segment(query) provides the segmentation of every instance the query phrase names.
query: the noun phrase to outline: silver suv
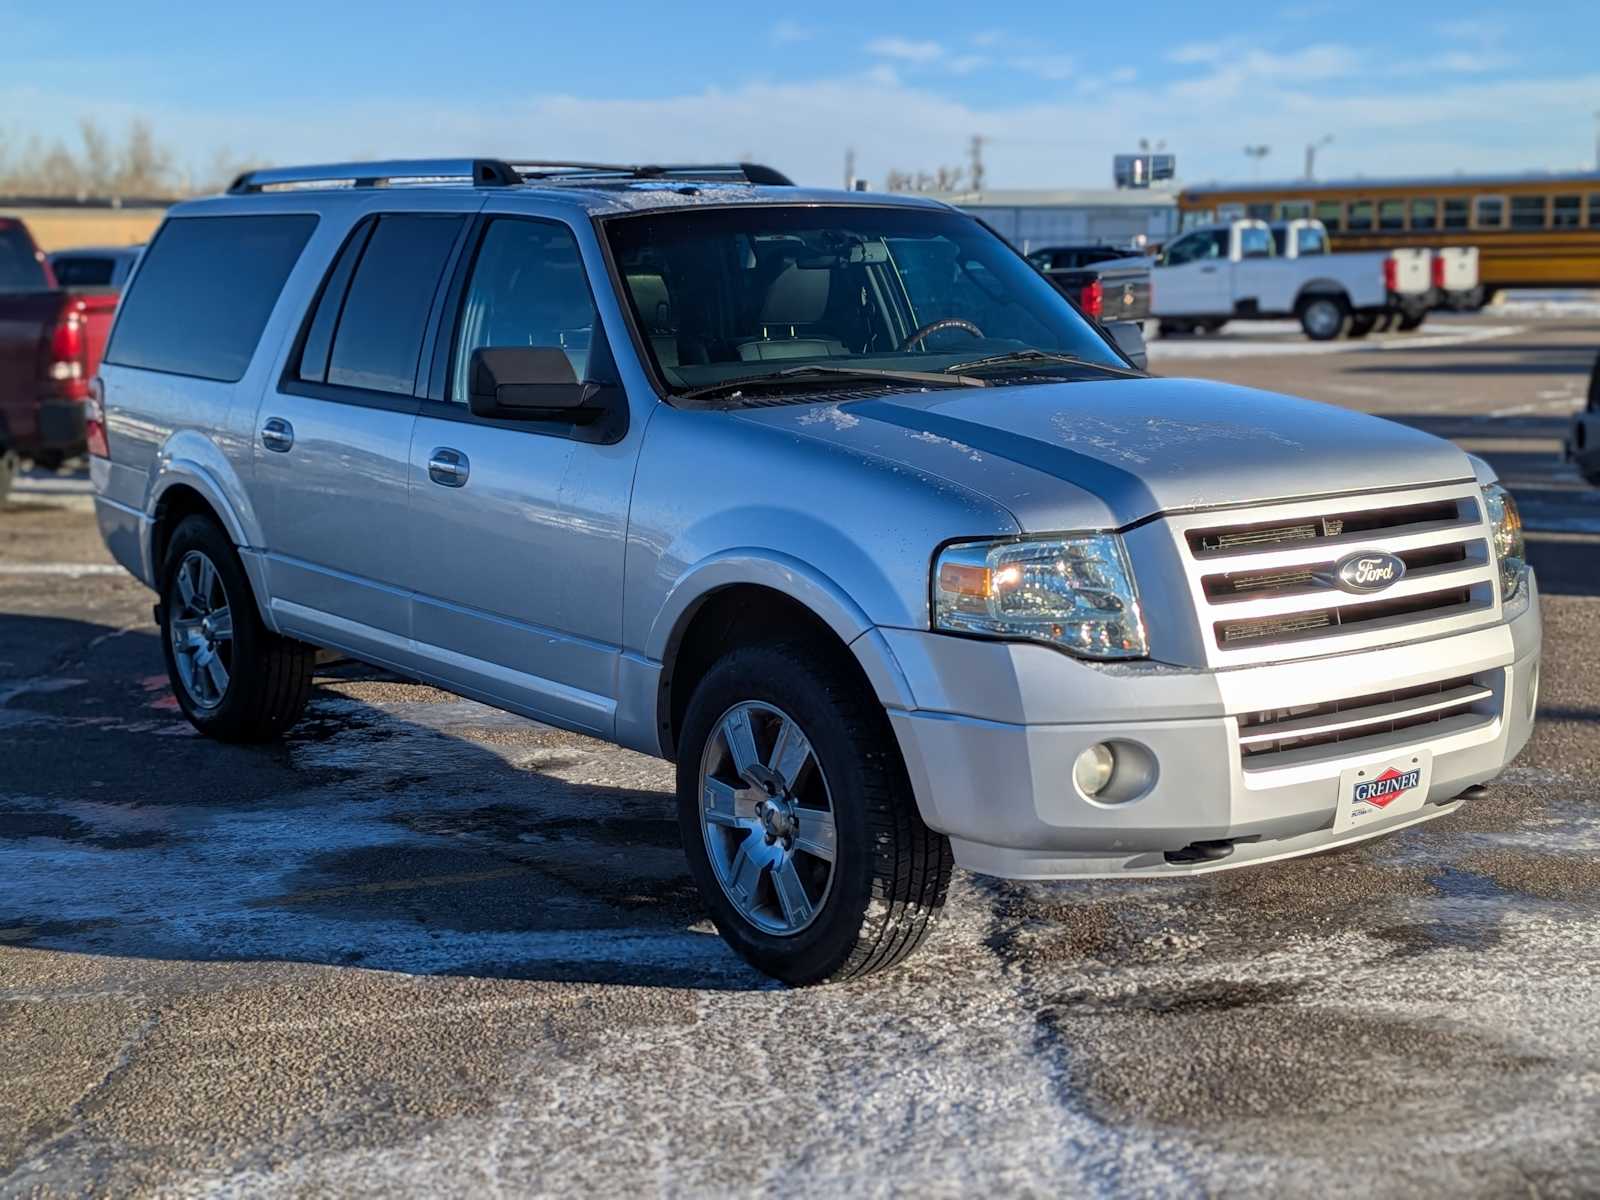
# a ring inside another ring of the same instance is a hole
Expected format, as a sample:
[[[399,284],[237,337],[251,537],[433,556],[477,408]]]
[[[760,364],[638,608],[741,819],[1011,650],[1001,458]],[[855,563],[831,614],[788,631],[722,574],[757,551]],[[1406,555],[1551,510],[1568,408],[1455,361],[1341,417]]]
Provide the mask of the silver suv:
[[[753,965],[795,984],[845,978],[895,963],[920,943],[944,901],[953,865],[1008,878],[1169,876],[1271,861],[1381,834],[1452,812],[1524,746],[1535,718],[1541,619],[1514,504],[1483,463],[1424,433],[1333,407],[1207,382],[1153,378],[983,224],[929,199],[801,190],[765,168],[635,168],[461,160],[255,171],[222,196],[175,206],[126,291],[88,416],[100,528],[117,560],[157,591],[164,649],[179,704],[201,732],[230,741],[275,737],[301,717],[320,646],[529,717],[676,760],[682,844],[718,929]]]

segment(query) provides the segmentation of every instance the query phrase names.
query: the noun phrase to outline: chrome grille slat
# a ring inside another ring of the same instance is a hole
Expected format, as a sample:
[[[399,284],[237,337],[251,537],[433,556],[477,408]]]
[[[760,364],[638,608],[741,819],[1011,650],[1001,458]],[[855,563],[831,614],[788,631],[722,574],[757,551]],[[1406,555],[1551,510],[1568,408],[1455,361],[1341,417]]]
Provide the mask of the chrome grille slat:
[[[1466,684],[1414,699],[1398,700],[1347,708],[1336,706],[1331,714],[1292,718],[1287,720],[1248,726],[1250,732],[1240,734],[1240,745],[1259,745],[1293,738],[1297,739],[1383,727],[1386,732],[1398,721],[1464,707],[1493,698],[1492,689],[1476,684]]]
[[[1479,489],[1474,481],[1389,492],[1272,504],[1234,511],[1169,517],[1198,615],[1207,661],[1220,666],[1331,654],[1475,627],[1498,618],[1497,574]],[[1394,555],[1407,565],[1405,575],[1381,592],[1346,592],[1333,577],[1336,564],[1345,556],[1366,551]]]
[[[1276,710],[1246,712],[1237,716],[1240,763],[1246,771],[1268,770],[1294,763],[1306,763],[1363,753],[1365,747],[1390,743],[1415,731],[1418,738],[1431,739],[1442,733],[1479,729],[1498,720],[1501,694],[1491,676],[1445,678],[1434,682],[1356,696],[1341,697]]]

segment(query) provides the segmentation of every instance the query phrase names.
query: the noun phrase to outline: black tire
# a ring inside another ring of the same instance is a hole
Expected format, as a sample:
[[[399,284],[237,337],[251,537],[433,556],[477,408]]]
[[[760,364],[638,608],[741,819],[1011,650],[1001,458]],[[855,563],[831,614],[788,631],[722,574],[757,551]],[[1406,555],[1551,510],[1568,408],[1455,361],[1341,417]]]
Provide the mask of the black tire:
[[[55,472],[59,470],[65,461],[65,453],[58,450],[36,452],[31,458],[35,467],[44,471]]]
[[[1172,319],[1163,319],[1158,322],[1159,333],[1163,337],[1190,335],[1194,330],[1194,324],[1188,321]]]
[[[1396,323],[1395,328],[1402,332],[1413,332],[1422,327],[1428,315],[1426,310],[1403,312]]]
[[[830,649],[803,640],[742,647],[724,656],[704,675],[690,700],[678,749],[677,780],[680,830],[689,865],[716,927],[730,946],[757,969],[793,986],[835,982],[867,975],[900,962],[923,942],[944,904],[954,863],[948,839],[923,824],[889,720],[875,698]],[[837,831],[832,883],[811,924],[788,936],[764,932],[733,905],[712,866],[701,821],[701,766],[708,742],[722,717],[736,706],[752,701],[781,709],[801,727],[825,776]]]
[[[1586,407],[1589,412],[1600,412],[1600,356],[1597,356],[1591,372]]]
[[[1204,321],[1199,323],[1199,330],[1208,335],[1217,333],[1227,324],[1227,320],[1219,320],[1214,319]]]
[[[1350,325],[1351,314],[1347,300],[1342,295],[1330,294],[1317,294],[1303,298],[1297,305],[1296,315],[1306,336],[1312,341],[1330,341],[1344,336]]]
[[[0,449],[0,503],[4,503],[8,497],[15,477],[20,467],[19,461],[14,452],[6,449]]]
[[[182,712],[201,733],[221,741],[250,743],[273,740],[294,725],[303,714],[310,695],[315,647],[271,633],[262,623],[248,579],[232,541],[214,520],[197,515],[186,517],[176,528],[167,548],[161,576],[161,638],[169,679]],[[232,638],[226,665],[228,679],[217,702],[206,704],[192,694],[179,669],[172,628],[175,614],[182,609],[178,567],[195,551],[213,564],[232,623]]]
[[[1357,315],[1352,316],[1346,336],[1351,339],[1362,339],[1372,332],[1376,322],[1372,315]]]

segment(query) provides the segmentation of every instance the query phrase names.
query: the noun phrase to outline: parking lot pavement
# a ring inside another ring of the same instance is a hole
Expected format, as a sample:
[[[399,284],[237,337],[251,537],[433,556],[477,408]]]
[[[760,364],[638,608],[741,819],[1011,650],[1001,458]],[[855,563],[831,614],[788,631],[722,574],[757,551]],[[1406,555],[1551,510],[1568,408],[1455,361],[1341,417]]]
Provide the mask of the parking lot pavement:
[[[108,571],[80,482],[30,481],[0,513],[0,1138],[0,1194],[196,1194],[930,1192],[1593,1195],[1600,1192],[1600,533],[1591,496],[1554,461],[1554,443],[1600,335],[1594,323],[1544,323],[1492,341],[1371,354],[1185,362],[1184,369],[1395,415],[1488,453],[1524,500],[1543,577],[1547,648],[1542,721],[1532,745],[1485,798],[1413,832],[1309,860],[1163,883],[1001,884],[958,875],[947,920],[919,957],[888,975],[847,986],[788,992],[744,969],[705,923],[677,849],[668,766],[354,667],[329,667],[305,722],[279,747],[224,747],[192,736],[167,691],[146,590]]]

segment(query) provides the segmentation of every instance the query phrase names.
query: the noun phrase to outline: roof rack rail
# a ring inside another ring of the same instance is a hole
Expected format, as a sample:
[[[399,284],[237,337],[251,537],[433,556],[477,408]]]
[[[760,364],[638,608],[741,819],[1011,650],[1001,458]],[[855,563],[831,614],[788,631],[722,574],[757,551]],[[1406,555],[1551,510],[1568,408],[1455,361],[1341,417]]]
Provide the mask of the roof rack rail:
[[[524,178],[549,182],[563,179],[584,180],[614,178],[649,179],[675,179],[710,182],[731,181],[767,186],[795,186],[790,178],[773,168],[762,164],[745,162],[702,164],[646,164],[628,165],[522,159],[509,159],[510,167]]]
[[[462,182],[478,186],[513,186],[522,183],[522,177],[502,160],[488,158],[430,159],[345,163],[260,169],[246,172],[238,176],[229,187],[228,194],[246,194],[275,190],[318,186],[380,187],[420,183]]]

